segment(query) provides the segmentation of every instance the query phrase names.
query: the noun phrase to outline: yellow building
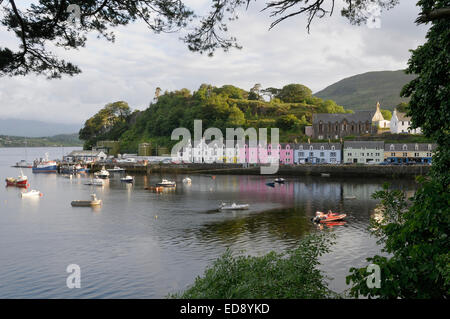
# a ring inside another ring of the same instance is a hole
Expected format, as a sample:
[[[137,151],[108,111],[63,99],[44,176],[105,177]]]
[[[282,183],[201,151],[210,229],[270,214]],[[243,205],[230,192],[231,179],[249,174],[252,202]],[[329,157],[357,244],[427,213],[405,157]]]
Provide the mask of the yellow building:
[[[385,143],[384,156],[385,162],[398,163],[431,163],[432,157],[437,144],[430,143]]]

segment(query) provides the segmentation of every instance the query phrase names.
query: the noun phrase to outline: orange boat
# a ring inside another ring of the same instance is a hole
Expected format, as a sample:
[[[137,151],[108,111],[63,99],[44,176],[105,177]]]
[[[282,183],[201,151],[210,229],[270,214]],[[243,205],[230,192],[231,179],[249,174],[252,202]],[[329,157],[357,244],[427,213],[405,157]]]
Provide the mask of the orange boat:
[[[347,215],[345,214],[333,213],[330,211],[329,213],[325,213],[318,211],[317,210],[316,215],[312,220],[315,222],[322,223],[334,222],[343,220]]]

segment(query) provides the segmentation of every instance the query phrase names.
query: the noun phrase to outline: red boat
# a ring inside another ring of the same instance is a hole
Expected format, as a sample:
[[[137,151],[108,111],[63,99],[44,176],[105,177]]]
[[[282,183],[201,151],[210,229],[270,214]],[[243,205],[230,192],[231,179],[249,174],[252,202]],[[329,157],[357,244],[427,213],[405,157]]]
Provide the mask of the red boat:
[[[344,219],[347,215],[346,214],[332,213],[331,211],[328,213],[324,213],[317,210],[316,215],[313,219],[314,222],[324,223],[340,221]]]
[[[21,187],[25,187],[25,189],[28,185],[28,182],[27,177],[22,174],[17,178],[14,178],[10,177],[6,178],[6,186],[12,186]]]

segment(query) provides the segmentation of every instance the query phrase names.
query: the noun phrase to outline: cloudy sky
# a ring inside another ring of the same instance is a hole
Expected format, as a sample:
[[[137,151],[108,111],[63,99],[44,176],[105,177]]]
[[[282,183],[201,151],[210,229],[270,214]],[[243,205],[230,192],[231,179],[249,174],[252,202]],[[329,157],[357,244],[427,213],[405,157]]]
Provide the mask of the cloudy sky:
[[[195,90],[204,82],[217,86],[232,84],[248,90],[256,83],[261,83],[263,87],[279,87],[291,83],[302,83],[316,92],[337,81],[353,75],[370,71],[405,69],[410,54],[408,50],[415,48],[425,41],[426,27],[418,27],[413,23],[419,11],[413,0],[401,0],[399,6],[381,15],[381,29],[372,29],[364,26],[353,26],[336,10],[334,16],[313,21],[310,34],[306,31],[305,16],[293,18],[268,31],[271,20],[267,12],[259,12],[262,3],[254,3],[248,10],[241,13],[239,19],[230,25],[230,33],[236,36],[243,49],[216,53],[213,58],[188,51],[185,44],[178,40],[179,34],[154,34],[139,23],[116,29],[116,43],[111,43],[91,37],[86,46],[78,51],[57,51],[66,59],[78,65],[84,71],[81,75],[48,81],[44,76],[8,77],[0,78],[0,118],[21,118],[63,123],[81,124],[107,103],[119,100],[127,101],[133,109],[145,109],[154,95],[155,88],[159,86],[164,90],[173,90],[183,88]],[[16,47],[18,42],[6,29],[0,29],[0,46]],[[191,7],[203,10],[208,0],[188,0]]]

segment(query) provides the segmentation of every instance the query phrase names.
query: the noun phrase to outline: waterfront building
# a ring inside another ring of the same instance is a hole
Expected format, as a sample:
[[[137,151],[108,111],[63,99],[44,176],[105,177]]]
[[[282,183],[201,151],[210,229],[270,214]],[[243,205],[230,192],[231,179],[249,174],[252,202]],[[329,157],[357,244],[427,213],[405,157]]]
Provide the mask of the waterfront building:
[[[361,163],[365,164],[370,163],[376,164],[380,163],[384,161],[384,141],[344,141],[343,152],[343,163]]]
[[[63,157],[63,161],[71,163],[83,162],[84,163],[90,163],[95,162],[100,160],[104,160],[108,157],[107,156],[103,151],[89,150],[75,150]]]
[[[394,134],[404,133],[415,134],[421,134],[421,128],[411,129],[411,118],[409,117],[404,113],[398,112],[395,108],[390,122],[390,132]]]
[[[384,146],[384,159],[386,162],[397,163],[431,163],[433,154],[437,144],[427,143],[387,143]]]
[[[301,143],[294,145],[294,164],[314,163],[313,164],[319,163],[336,164],[341,163],[341,143]]]

